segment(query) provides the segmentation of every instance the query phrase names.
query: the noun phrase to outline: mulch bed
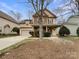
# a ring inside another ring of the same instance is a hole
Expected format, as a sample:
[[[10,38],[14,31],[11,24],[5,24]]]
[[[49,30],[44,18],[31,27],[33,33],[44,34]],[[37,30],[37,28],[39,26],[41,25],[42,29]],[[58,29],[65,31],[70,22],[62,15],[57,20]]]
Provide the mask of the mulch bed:
[[[16,48],[11,50],[4,54],[0,56],[0,59],[79,59],[78,54],[79,56],[79,51],[78,46],[79,42],[78,44],[79,40],[78,39],[77,43],[71,44],[64,44],[63,42],[59,43],[55,42],[51,40],[33,40],[35,41],[31,41],[24,44]]]

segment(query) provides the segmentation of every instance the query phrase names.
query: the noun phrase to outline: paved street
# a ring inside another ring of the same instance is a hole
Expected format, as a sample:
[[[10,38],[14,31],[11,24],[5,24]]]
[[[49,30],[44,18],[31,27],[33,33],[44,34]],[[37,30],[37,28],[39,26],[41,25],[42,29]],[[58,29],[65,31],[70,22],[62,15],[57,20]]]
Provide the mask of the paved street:
[[[4,38],[0,38],[0,50],[1,50],[8,47],[21,41],[29,37],[23,36],[15,36],[17,37],[12,37]]]

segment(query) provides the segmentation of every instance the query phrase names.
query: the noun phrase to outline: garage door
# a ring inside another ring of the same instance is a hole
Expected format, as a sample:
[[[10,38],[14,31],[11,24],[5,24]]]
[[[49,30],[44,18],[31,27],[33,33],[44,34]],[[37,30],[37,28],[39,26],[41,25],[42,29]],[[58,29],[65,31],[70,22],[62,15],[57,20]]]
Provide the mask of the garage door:
[[[21,33],[22,36],[32,36],[29,34],[29,30],[22,30]]]

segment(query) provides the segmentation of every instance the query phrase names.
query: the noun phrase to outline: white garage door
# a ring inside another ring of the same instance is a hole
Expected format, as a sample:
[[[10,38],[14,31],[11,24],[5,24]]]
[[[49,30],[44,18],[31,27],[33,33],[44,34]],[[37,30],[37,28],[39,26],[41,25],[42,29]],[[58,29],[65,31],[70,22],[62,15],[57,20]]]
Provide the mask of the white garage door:
[[[29,34],[29,30],[22,30],[21,33],[22,36],[32,36]]]

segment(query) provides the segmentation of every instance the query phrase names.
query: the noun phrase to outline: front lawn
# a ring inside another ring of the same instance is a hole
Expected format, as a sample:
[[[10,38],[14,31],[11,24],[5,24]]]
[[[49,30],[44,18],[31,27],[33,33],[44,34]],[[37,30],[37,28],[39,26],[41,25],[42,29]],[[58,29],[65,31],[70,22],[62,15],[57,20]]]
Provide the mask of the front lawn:
[[[79,59],[79,49],[78,44],[79,46],[79,40],[74,42],[74,44],[69,43],[71,44],[67,43],[66,44],[62,43],[65,41],[62,42],[58,41],[59,42],[52,41],[54,40],[56,39],[54,39],[52,40],[35,40],[28,42],[27,42],[24,44],[20,46],[15,49],[13,49],[4,54],[0,56],[0,59]]]

